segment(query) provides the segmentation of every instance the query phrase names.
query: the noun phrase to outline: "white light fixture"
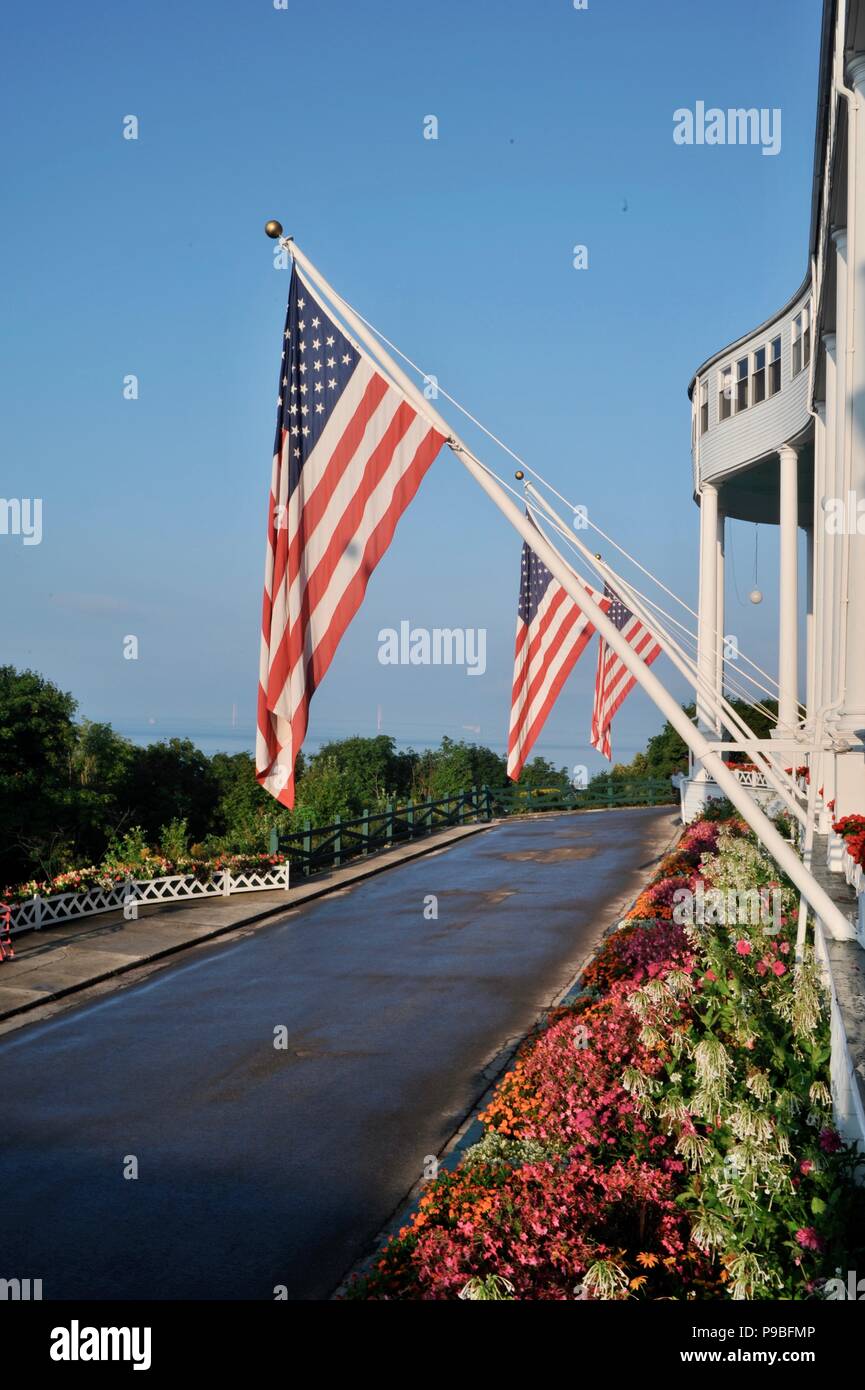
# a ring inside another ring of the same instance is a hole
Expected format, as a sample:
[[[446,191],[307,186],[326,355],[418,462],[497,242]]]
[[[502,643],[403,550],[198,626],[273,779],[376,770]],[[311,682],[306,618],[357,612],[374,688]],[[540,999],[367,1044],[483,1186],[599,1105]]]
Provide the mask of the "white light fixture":
[[[763,598],[762,592],[757,588],[755,588],[750,592],[749,597],[751,602],[756,605],[761,603]]]

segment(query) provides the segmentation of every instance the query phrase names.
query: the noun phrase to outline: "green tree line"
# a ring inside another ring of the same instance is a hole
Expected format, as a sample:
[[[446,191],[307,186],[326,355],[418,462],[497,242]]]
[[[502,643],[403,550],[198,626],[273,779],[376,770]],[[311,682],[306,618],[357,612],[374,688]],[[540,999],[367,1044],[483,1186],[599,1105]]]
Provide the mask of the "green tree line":
[[[330,825],[337,814],[347,818],[383,808],[390,801],[438,799],[475,786],[505,786],[506,758],[485,746],[443,737],[438,747],[427,751],[399,750],[391,736],[350,737],[325,743],[316,754],[298,760],[295,810],[282,809],[257,783],[251,753],[205,755],[191,740],[175,738],[138,747],[106,724],[79,718],[76,699],[36,672],[0,666],[0,887],[33,878],[49,878],[68,868],[99,861],[131,839],[176,858],[185,853],[258,852],[267,848],[271,826],[287,832],[305,824]],[[668,722],[629,765],[619,764],[591,781],[663,778],[688,768],[687,746]],[[520,786],[567,788],[569,773],[536,756],[523,770]],[[767,737],[774,719],[742,708],[758,737]]]
[[[351,737],[327,743],[313,756],[298,760],[295,810],[282,809],[257,783],[251,753],[205,755],[191,740],[174,738],[139,747],[106,724],[79,718],[76,699],[36,672],[0,666],[0,887],[36,878],[49,878],[68,868],[99,862],[123,843],[144,843],[174,858],[184,854],[266,851],[272,825],[289,831],[308,820],[317,825],[383,808],[390,801],[437,799],[476,785],[505,785],[506,759],[484,746],[443,737],[437,749],[399,751],[391,736]],[[537,757],[523,770],[522,785],[566,787],[568,773]]]

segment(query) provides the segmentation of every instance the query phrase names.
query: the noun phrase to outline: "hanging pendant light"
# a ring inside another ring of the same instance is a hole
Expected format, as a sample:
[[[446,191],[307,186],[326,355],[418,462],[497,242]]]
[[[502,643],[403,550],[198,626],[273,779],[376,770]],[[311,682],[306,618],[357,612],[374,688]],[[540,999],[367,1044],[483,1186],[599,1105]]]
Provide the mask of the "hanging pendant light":
[[[749,594],[749,598],[752,604],[759,605],[762,601],[763,595],[758,586],[758,550],[759,526],[755,524],[755,541],[754,564],[754,586]]]

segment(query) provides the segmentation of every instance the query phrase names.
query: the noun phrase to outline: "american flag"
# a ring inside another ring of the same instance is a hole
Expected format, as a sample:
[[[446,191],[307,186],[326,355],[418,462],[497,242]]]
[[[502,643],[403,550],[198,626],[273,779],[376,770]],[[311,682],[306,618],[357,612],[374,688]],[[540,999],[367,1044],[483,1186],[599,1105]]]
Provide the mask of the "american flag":
[[[389,545],[398,522],[445,439],[331,318],[294,266],[285,325],[268,519],[257,724],[256,773],[259,782],[285,806],[294,806],[294,766],[307,730],[310,699],[329,667],[340,640],[363,599],[369,577]]]
[[[637,681],[618,656],[600,638],[591,737],[591,745],[611,761],[612,753],[610,731],[613,717]],[[646,666],[652,663],[662,649],[652,634],[624,604],[609,585],[605,584],[604,596],[609,602],[608,615]]]
[[[552,707],[573,667],[594,633],[595,628],[525,541],[522,552],[520,595],[518,609],[507,770],[509,778],[516,781]],[[599,602],[601,597],[587,587],[587,592]]]

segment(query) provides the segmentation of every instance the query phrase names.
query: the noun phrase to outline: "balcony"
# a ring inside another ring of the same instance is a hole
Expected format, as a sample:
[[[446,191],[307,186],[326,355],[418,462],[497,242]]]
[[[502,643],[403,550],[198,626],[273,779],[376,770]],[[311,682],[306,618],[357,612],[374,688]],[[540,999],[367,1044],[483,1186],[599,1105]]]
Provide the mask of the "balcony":
[[[692,405],[692,457],[695,494],[709,481],[724,489],[724,513],[746,521],[778,524],[777,452],[784,443],[796,443],[800,457],[800,508],[804,525],[811,507],[812,421],[808,406],[813,348],[811,322],[811,285],[809,276],[781,311],[748,334],[718,352],[700,367],[688,387]]]

